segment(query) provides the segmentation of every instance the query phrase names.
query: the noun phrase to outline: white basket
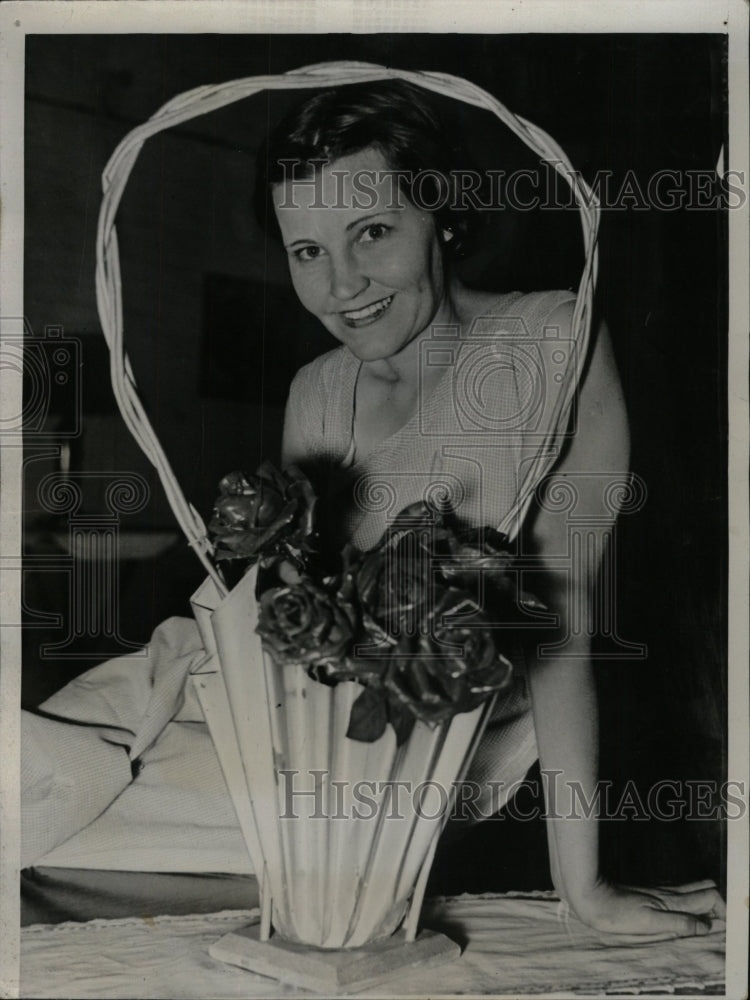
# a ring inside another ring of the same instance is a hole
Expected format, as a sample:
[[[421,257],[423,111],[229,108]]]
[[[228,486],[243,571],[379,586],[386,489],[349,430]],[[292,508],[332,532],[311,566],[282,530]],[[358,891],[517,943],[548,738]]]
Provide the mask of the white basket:
[[[272,920],[281,935],[325,947],[354,946],[390,932],[402,919],[413,897],[406,919],[406,940],[413,940],[419,908],[441,821],[413,816],[395,821],[320,820],[309,816],[284,820],[279,760],[291,769],[310,772],[318,762],[334,781],[436,781],[446,788],[465,771],[493,702],[433,730],[418,724],[404,746],[397,750],[390,729],[372,746],[344,738],[351,703],[360,687],[348,682],[331,689],[310,680],[301,666],[278,669],[264,657],[255,626],[254,574],[250,574],[229,594],[211,559],[212,550],[202,518],[184,496],[142,404],[125,348],[120,266],[115,217],[130,174],[145,141],[164,130],[265,90],[315,88],[384,79],[402,79],[492,113],[569,183],[580,209],[585,260],[572,321],[572,336],[577,344],[546,436],[526,470],[514,505],[498,529],[515,538],[537,486],[553,465],[586,357],[597,270],[598,205],[594,194],[553,139],[469,81],[443,73],[407,71],[364,63],[330,62],[274,76],[248,78],[202,87],[176,96],[121,141],[105,168],[97,237],[96,291],[102,330],[110,350],[113,392],[127,427],[158,472],[175,517],[210,577],[193,597],[193,608],[208,652],[214,654],[193,679],[217,749],[247,846],[261,884],[261,936],[268,937]]]

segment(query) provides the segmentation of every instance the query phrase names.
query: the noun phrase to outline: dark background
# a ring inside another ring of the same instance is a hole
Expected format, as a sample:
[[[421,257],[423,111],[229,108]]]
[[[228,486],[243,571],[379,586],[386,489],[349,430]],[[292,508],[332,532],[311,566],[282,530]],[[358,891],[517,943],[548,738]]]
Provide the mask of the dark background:
[[[291,69],[327,59],[355,59],[411,69],[440,70],[469,78],[552,135],[587,179],[610,169],[615,193],[629,170],[645,185],[655,170],[713,170],[725,137],[725,46],[722,36],[383,35],[364,36],[32,36],[27,38],[25,312],[37,338],[53,323],[81,342],[82,432],[61,455],[72,469],[106,473],[83,481],[85,512],[101,513],[107,472],[138,471],[150,484],[150,500],[141,512],[122,517],[118,635],[75,636],[62,659],[42,646],[62,640],[70,618],[70,584],[53,559],[63,553],[66,525],[43,508],[36,494],[37,482],[60,463],[31,435],[27,439],[24,705],[33,707],[81,670],[147,637],[168,614],[189,614],[188,596],[204,577],[200,565],[179,538],[156,476],[132,442],[115,409],[94,295],[94,250],[102,168],[122,137],[175,94],[206,83]],[[721,211],[636,209],[603,212],[597,307],[610,326],[629,408],[633,467],[649,488],[644,510],[622,519],[617,532],[618,628],[622,638],[648,645],[645,661],[601,660],[602,772],[620,787],[632,777],[644,791],[657,779],[722,780],[726,757],[726,217]],[[278,457],[283,406],[289,379],[299,366],[334,343],[296,303],[279,249],[264,240],[251,214],[253,155],[266,129],[300,94],[265,93],[149,139],[132,173],[118,218],[127,344],[142,396],[187,497],[208,518],[218,478],[230,469]],[[576,211],[505,212],[493,216],[483,249],[463,266],[465,280],[496,289],[576,287],[583,258]],[[605,824],[603,834],[607,869],[621,878],[724,878],[723,830],[717,821],[658,823]],[[542,825],[484,824],[471,844],[435,871],[446,888],[518,888],[545,883]],[[461,120],[473,157],[494,167],[533,166],[526,148],[489,115],[446,100],[447,117]],[[60,395],[46,428],[64,427],[75,401]],[[32,561],[40,555],[54,557],[45,570]],[[59,623],[41,621],[41,613],[60,615]]]

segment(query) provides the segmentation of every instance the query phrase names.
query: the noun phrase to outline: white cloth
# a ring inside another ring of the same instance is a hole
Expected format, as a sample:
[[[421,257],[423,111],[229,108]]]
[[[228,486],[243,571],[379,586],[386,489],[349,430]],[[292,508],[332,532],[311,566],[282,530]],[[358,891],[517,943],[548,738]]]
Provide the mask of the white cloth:
[[[563,918],[559,902],[552,893],[519,894],[501,896],[459,897],[426,902],[423,923],[466,945],[460,958],[444,965],[400,974],[392,983],[360,994],[409,996],[572,994],[702,993],[721,995],[724,976],[724,924],[718,920],[712,933],[705,936],[644,943],[644,939],[597,933],[573,918]],[[234,998],[310,996],[273,980],[211,959],[207,948],[220,937],[257,919],[257,910],[227,912],[205,916],[141,918],[22,928],[21,942],[21,996],[116,998],[165,997],[198,998]]]
[[[191,669],[206,656],[193,619],[171,618],[157,628],[148,647],[139,654],[110,660],[78,677],[41,706],[45,716],[24,713],[21,757],[22,785],[22,865],[122,870],[247,873],[252,871],[227,788],[199,706],[186,679]]]

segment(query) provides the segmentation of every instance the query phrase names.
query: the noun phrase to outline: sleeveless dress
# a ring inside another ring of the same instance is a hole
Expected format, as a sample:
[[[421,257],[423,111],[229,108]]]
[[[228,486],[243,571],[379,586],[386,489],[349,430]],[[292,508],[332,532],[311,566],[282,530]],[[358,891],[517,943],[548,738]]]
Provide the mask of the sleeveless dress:
[[[337,348],[300,369],[291,386],[288,413],[303,441],[306,457],[300,464],[313,479],[331,524],[338,528],[339,541],[349,540],[363,550],[376,544],[392,518],[407,505],[424,498],[447,501],[465,525],[502,527],[513,507],[525,463],[532,459],[553,412],[565,367],[571,362],[572,350],[545,321],[559,305],[576,299],[570,291],[524,294],[516,292],[500,296],[468,331],[462,331],[457,349],[454,338],[441,340],[439,328],[423,346],[419,366],[442,366],[444,370],[430,394],[420,399],[411,419],[358,463],[353,435],[355,393],[361,362],[345,347]],[[520,643],[515,643],[513,686],[500,696],[466,781],[475,783],[473,805],[482,819],[501,808],[538,756]]]

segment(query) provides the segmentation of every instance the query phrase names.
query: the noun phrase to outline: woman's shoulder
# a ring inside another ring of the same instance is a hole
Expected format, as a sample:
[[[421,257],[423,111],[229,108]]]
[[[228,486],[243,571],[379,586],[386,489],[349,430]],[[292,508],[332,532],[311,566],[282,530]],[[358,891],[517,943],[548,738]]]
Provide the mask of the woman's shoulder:
[[[464,288],[461,296],[459,313],[464,330],[482,336],[505,330],[510,333],[535,333],[548,323],[569,328],[577,295],[571,290],[549,290],[529,292],[515,291],[500,293]]]
[[[321,387],[328,387],[336,383],[353,357],[346,347],[340,346],[329,351],[317,357],[300,368],[292,380],[290,393],[302,393],[319,392]]]

